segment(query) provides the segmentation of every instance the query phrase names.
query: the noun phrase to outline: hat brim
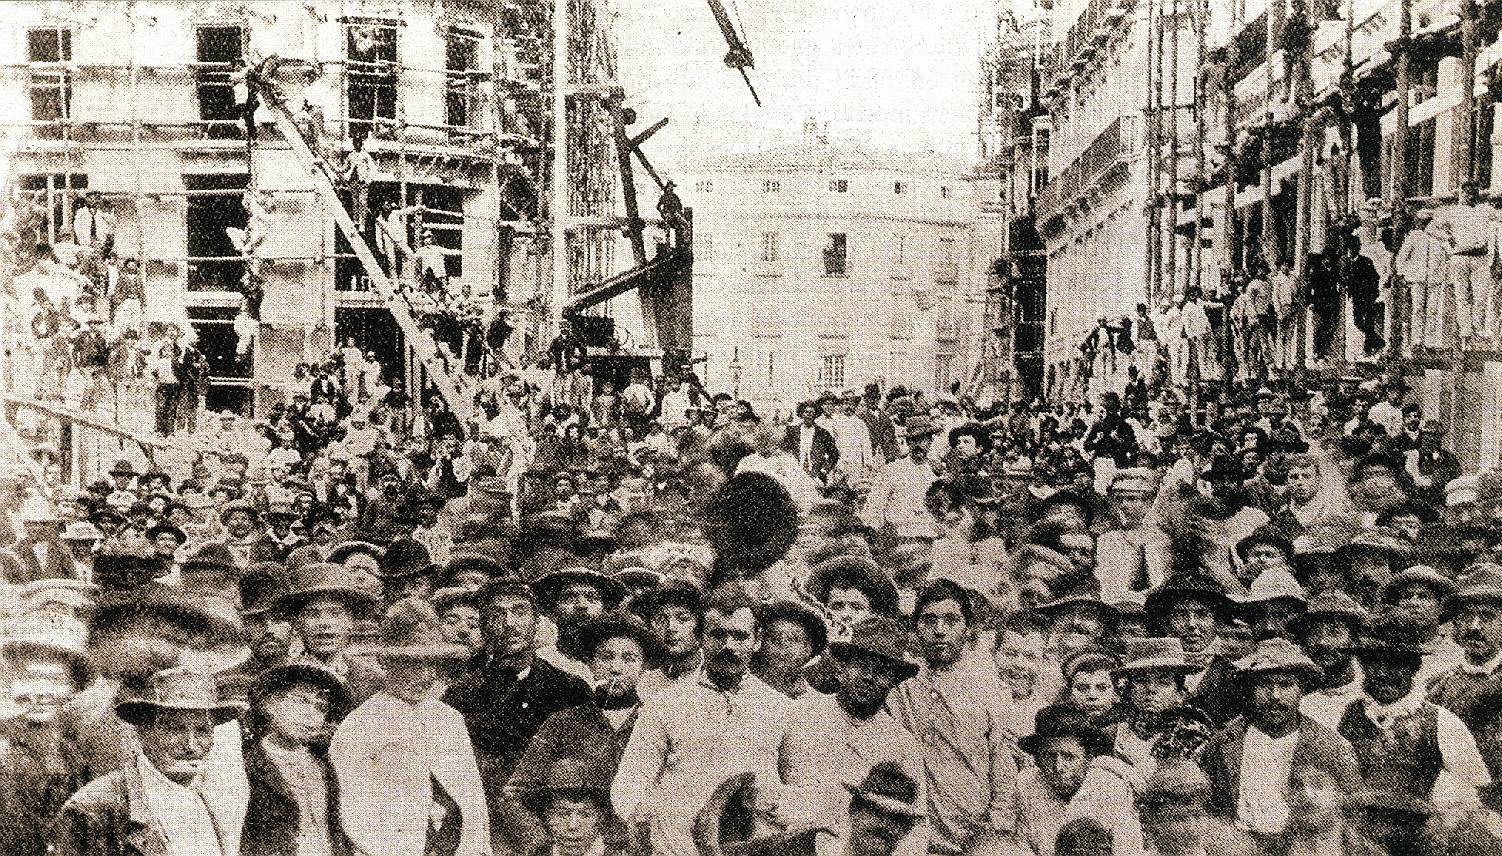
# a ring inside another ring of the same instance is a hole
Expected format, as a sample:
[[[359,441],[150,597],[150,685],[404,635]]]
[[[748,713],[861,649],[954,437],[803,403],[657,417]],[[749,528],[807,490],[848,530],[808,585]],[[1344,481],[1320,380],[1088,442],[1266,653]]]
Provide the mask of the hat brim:
[[[1106,755],[1113,751],[1114,745],[1110,737],[1104,733],[1092,728],[1071,728],[1050,734],[1032,734],[1021,737],[1017,742],[1018,747],[1030,755],[1036,755],[1046,741],[1051,739],[1070,738],[1078,740],[1085,749],[1093,755]]]
[[[837,657],[847,656],[851,652],[858,652],[865,655],[878,657],[896,666],[901,680],[906,680],[918,675],[919,667],[915,664],[904,659],[894,658],[887,653],[862,646],[856,646],[847,640],[828,643],[828,650]]]
[[[1129,662],[1113,670],[1113,675],[1126,676],[1156,672],[1166,672],[1179,675],[1185,675],[1196,674],[1204,670],[1202,666],[1185,661],[1166,657],[1152,657]]]
[[[862,790],[858,785],[843,781],[843,786],[851,793],[854,798],[861,800],[883,813],[916,822],[922,820],[927,816],[925,812],[916,808],[913,804],[906,803],[883,795],[875,794]]]
[[[117,703],[114,709],[117,716],[128,724],[139,725],[146,721],[154,710],[162,710],[203,711],[209,713],[216,725],[222,725],[238,718],[246,712],[247,706],[243,703],[231,701],[208,707],[202,707],[194,705],[168,704],[152,701],[136,699]]]
[[[626,586],[618,580],[597,571],[582,569],[571,569],[551,572],[531,584],[538,604],[546,609],[554,606],[567,586],[577,583],[592,585],[599,591],[606,610],[610,610],[620,603],[627,593]]]
[[[358,617],[367,617],[379,611],[381,607],[381,600],[371,593],[350,587],[336,586],[322,586],[314,588],[300,590],[283,595],[273,604],[271,610],[284,616],[291,617],[301,610],[309,600],[322,596],[333,596],[344,600]]]
[[[266,670],[256,677],[248,691],[252,703],[256,703],[279,691],[295,686],[311,686],[329,693],[330,706],[343,711],[348,701],[348,690],[344,682],[332,672],[322,667],[299,663],[289,663]]]
[[[67,661],[75,682],[80,690],[85,689],[97,673],[93,662],[87,653],[62,645],[35,639],[10,639],[0,644],[0,658],[8,661],[37,656]]]

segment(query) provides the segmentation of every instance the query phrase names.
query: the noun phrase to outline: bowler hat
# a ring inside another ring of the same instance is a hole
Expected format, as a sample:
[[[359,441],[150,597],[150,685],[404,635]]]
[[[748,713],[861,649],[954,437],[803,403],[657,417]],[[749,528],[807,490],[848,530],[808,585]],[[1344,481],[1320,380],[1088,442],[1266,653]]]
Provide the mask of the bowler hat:
[[[553,761],[541,785],[522,792],[518,795],[520,802],[539,816],[543,815],[552,801],[561,798],[577,798],[586,799],[595,803],[603,815],[610,816],[612,811],[609,789],[609,775],[602,769],[597,761],[582,756],[574,757],[565,756]]]
[[[134,477],[139,475],[130,461],[126,459],[118,459],[112,466],[108,473],[110,476],[129,476]]]
[[[838,659],[856,652],[874,655],[888,661],[896,666],[901,680],[909,679],[918,673],[918,666],[907,659],[904,644],[906,636],[905,630],[901,624],[889,616],[874,613],[859,620],[852,630],[850,640],[829,643],[829,649]]]
[[[175,710],[202,711],[210,714],[216,724],[224,724],[238,717],[246,709],[243,703],[221,700],[219,693],[218,683],[214,675],[181,666],[176,666],[153,673],[148,680],[144,692],[132,698],[116,703],[114,710],[121,719],[132,725],[142,725],[156,710]]]
[[[161,535],[170,535],[178,542],[179,546],[186,544],[189,539],[186,533],[179,527],[167,521],[162,521],[148,528],[144,534],[147,539],[153,541]]]
[[[397,580],[426,575],[439,569],[432,560],[428,548],[419,542],[409,538],[404,538],[391,543],[380,557],[378,561],[377,575],[386,580]]]
[[[916,822],[926,816],[925,811],[917,805],[918,787],[913,778],[896,761],[882,761],[873,766],[860,783],[841,783],[853,795],[853,800],[862,802],[884,814]]]
[[[249,502],[241,501],[234,501],[226,504],[221,510],[219,515],[221,522],[227,521],[231,515],[238,512],[247,514],[254,521],[260,520],[260,513],[256,507]]]
[[[1018,739],[1017,746],[1028,754],[1035,755],[1043,749],[1048,740],[1058,738],[1075,738],[1091,756],[1106,755],[1113,751],[1113,740],[1106,732],[1090,723],[1088,715],[1084,710],[1069,704],[1051,704],[1036,712],[1034,732]]]

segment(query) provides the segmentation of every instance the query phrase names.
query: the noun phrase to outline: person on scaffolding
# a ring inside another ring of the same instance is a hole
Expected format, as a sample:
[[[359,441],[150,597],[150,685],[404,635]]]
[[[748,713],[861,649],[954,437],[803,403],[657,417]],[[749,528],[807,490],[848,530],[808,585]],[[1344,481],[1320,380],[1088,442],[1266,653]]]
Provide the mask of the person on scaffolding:
[[[688,225],[682,201],[675,189],[675,183],[670,180],[665,183],[657,204],[657,208],[664,228],[667,232],[673,247],[681,246]]]

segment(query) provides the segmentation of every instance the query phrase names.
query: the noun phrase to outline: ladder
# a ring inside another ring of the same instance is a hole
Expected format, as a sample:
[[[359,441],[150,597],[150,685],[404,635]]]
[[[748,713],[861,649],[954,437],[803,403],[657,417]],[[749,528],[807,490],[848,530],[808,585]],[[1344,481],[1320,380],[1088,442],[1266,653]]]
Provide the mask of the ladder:
[[[329,176],[330,165],[313,152],[297,127],[282,95],[273,84],[263,82],[260,86],[263,105],[268,108],[278,131],[307,170],[317,193],[333,215],[336,223],[352,248],[373,288],[397,323],[418,361],[461,424],[468,425],[477,412],[474,402],[474,392],[461,372],[451,371],[446,357],[431,333],[419,324],[396,285],[382,269],[368,243],[348,212]]]

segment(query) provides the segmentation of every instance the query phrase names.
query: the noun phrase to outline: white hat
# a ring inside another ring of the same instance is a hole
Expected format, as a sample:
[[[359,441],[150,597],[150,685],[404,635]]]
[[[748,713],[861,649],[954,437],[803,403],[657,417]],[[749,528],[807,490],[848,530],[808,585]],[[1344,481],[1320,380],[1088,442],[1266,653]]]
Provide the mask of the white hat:
[[[1445,487],[1445,504],[1451,507],[1473,503],[1479,499],[1479,478],[1475,475],[1463,475],[1447,483]]]

